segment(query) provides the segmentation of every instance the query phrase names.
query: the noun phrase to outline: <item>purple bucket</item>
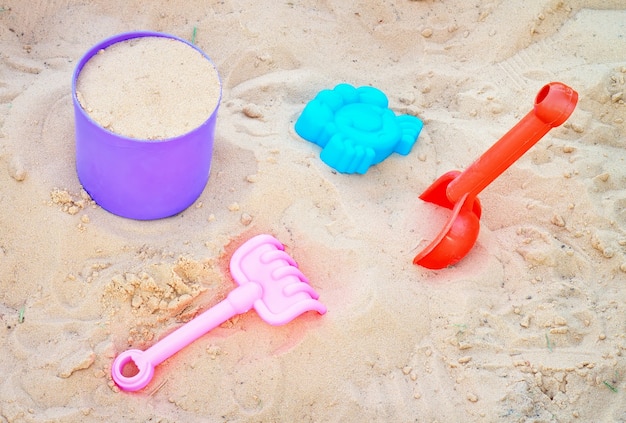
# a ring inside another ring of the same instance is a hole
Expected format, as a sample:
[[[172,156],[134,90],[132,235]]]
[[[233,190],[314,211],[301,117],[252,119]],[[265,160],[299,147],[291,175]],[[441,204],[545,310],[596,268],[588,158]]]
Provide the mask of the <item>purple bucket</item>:
[[[75,117],[76,153],[76,166],[78,177],[82,185],[96,203],[110,212],[123,217],[141,220],[158,219],[174,215],[186,209],[200,196],[208,181],[211,163],[216,119],[219,103],[219,97],[215,109],[204,123],[184,135],[158,140],[148,140],[132,138],[114,133],[104,128],[89,116],[78,101],[76,87],[79,74],[84,66],[98,51],[118,42],[141,37],[163,37],[178,40],[196,49],[215,67],[205,53],[189,42],[168,34],[144,31],[120,34],[101,42],[90,49],[77,64],[72,77],[72,93]]]

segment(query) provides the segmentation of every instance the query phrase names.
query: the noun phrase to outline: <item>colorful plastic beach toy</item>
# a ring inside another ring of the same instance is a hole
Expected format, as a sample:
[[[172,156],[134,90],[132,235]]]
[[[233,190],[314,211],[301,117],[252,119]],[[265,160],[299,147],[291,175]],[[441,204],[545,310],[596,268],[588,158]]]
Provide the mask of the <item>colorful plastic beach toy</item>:
[[[76,170],[81,184],[93,199],[104,209],[119,216],[140,220],[151,220],[172,216],[186,209],[200,196],[209,179],[212,157],[215,128],[219,104],[219,97],[215,108],[201,125],[185,134],[158,141],[132,138],[112,132],[95,121],[81,105],[78,99],[77,84],[80,73],[91,58],[104,49],[120,42],[145,37],[161,37],[176,40],[186,44],[204,56],[209,64],[214,67],[207,55],[195,45],[172,35],[148,31],[137,31],[113,36],[93,46],[79,61],[72,76],[72,94],[74,111],[76,150]],[[141,107],[141,101],[137,100],[137,107]]]
[[[161,340],[156,344],[144,351],[134,349],[125,351],[114,360],[112,367],[112,377],[116,384],[124,391],[136,391],[146,386],[152,378],[156,366],[192,342],[235,315],[245,313],[253,307],[262,319],[272,325],[284,325],[306,311],[316,311],[321,314],[326,313],[326,307],[317,300],[318,295],[309,284],[307,279],[298,268],[296,262],[285,252],[282,244],[271,235],[259,235],[249,240],[237,249],[231,258],[230,267],[231,274],[239,286],[228,294],[227,298]],[[136,366],[134,375],[125,375],[125,369],[131,366],[131,361]]]
[[[536,96],[534,109],[462,173],[458,171],[450,171],[443,175],[421,194],[420,199],[453,210],[445,225],[437,237],[414,258],[414,263],[430,269],[439,269],[456,264],[471,250],[478,236],[481,205],[477,195],[498,176],[509,167],[553,128],[562,125],[572,113],[577,103],[578,93],[560,82],[553,82],[544,86]]]
[[[375,88],[367,86],[356,88],[347,84],[339,84],[332,90],[322,90],[305,107],[295,126],[295,130],[301,137],[322,147],[320,157],[326,164],[343,173],[357,173],[364,174],[371,166],[381,162],[394,152],[404,155],[408,154],[417,140],[423,126],[422,120],[410,115],[396,115],[388,107],[388,100],[384,93]]]

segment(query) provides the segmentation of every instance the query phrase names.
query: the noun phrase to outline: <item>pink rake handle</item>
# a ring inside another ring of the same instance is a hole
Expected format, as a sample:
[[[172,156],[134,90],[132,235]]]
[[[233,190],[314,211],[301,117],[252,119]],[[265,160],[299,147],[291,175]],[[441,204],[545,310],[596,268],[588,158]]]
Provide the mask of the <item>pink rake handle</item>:
[[[154,368],[161,363],[197,339],[234,316],[248,311],[252,306],[254,299],[261,297],[261,287],[253,282],[239,287],[229,293],[227,298],[170,334],[145,351],[134,349],[128,350],[122,353],[115,359],[112,369],[112,376],[117,385],[125,391],[135,391],[143,388],[150,382],[154,374]],[[132,376],[124,376],[123,369],[132,362],[137,366],[138,373]]]
[[[282,244],[270,235],[259,235],[247,241],[233,255],[230,266],[233,277],[239,286],[228,294],[227,298],[170,334],[145,351],[133,349],[121,353],[113,362],[111,374],[116,384],[125,391],[136,391],[145,387],[152,379],[155,367],[197,339],[235,315],[245,313],[254,307],[263,320],[273,325],[281,325],[287,323],[304,312],[314,310],[324,315],[326,307],[317,300],[318,295],[310,286],[305,276],[297,269],[295,261],[284,252]],[[132,362],[136,367],[136,373],[130,376],[124,375],[124,369]]]

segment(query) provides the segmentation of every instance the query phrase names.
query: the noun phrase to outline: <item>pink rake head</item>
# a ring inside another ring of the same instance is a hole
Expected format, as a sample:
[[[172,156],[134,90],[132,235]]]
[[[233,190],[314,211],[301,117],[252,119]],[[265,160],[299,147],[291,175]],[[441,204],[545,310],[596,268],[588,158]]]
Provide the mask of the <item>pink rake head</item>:
[[[252,282],[261,286],[262,290],[262,296],[253,302],[253,307],[263,320],[272,325],[284,325],[306,311],[316,311],[321,314],[326,313],[326,307],[317,300],[319,296],[309,284],[304,274],[298,269],[297,264],[284,250],[284,246],[276,239],[270,235],[259,235],[249,240],[236,250],[231,259],[230,264],[231,274],[240,287]]]

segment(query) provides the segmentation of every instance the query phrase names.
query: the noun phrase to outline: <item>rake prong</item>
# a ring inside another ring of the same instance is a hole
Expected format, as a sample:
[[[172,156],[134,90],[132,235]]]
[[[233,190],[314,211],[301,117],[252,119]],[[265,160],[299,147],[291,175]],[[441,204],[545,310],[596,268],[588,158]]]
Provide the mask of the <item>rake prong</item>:
[[[309,284],[305,283],[294,283],[289,285],[288,285],[283,288],[283,294],[287,296],[291,296],[295,295],[299,293],[305,293],[314,299],[318,299],[319,295],[315,291]]]
[[[273,250],[262,253],[260,257],[260,261],[265,264],[268,264],[274,261],[280,260],[284,260],[291,266],[297,267],[297,264],[293,258],[288,254],[282,250]]]
[[[308,283],[308,279],[296,266],[291,265],[289,266],[284,266],[273,270],[271,275],[277,280],[290,276],[294,276],[303,282]]]
[[[267,323],[274,326],[284,325],[292,320],[296,317],[308,311],[316,311],[320,314],[325,314],[327,310],[323,304],[315,299],[309,299],[296,302],[286,309],[279,312],[275,312],[269,309],[267,305],[261,300],[257,300],[254,306],[254,308],[261,318]]]

